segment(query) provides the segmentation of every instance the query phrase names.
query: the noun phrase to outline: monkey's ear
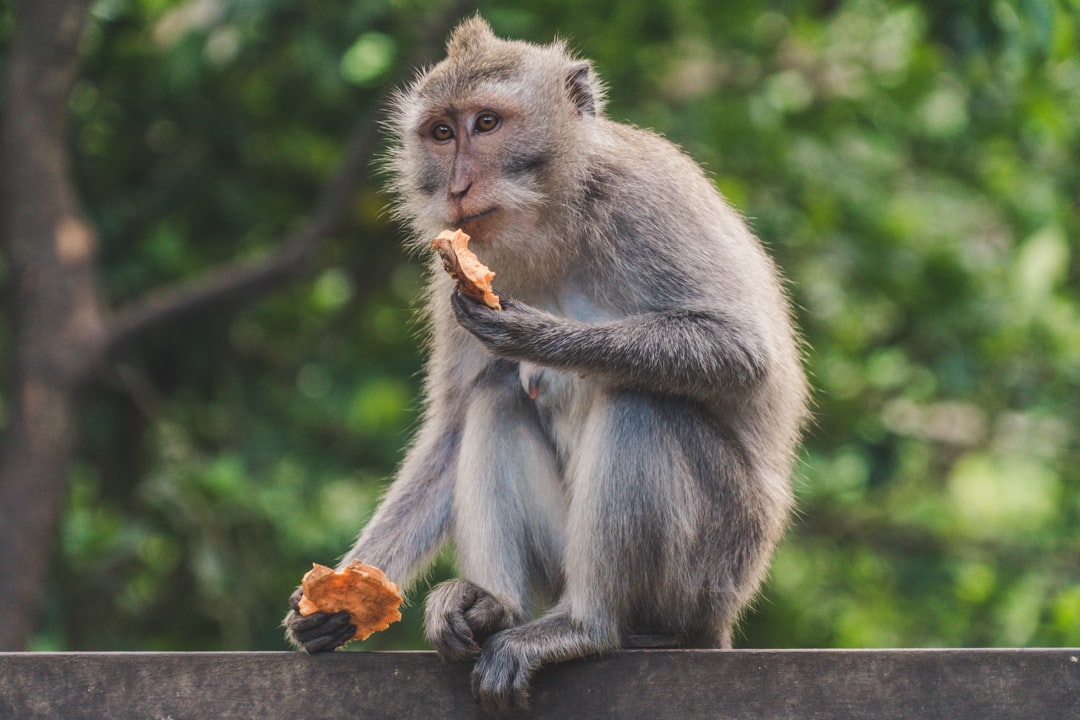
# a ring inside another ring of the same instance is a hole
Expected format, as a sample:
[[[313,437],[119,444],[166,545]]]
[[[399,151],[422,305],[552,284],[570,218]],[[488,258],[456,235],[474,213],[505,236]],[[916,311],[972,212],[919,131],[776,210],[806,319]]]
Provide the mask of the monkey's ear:
[[[475,49],[481,45],[496,38],[489,24],[478,14],[463,21],[454,29],[447,43],[447,54],[451,56],[461,53],[463,54]]]
[[[571,65],[565,76],[565,84],[571,101],[581,115],[596,116],[598,107],[598,95],[597,88],[593,80],[591,65],[586,61],[580,61]]]

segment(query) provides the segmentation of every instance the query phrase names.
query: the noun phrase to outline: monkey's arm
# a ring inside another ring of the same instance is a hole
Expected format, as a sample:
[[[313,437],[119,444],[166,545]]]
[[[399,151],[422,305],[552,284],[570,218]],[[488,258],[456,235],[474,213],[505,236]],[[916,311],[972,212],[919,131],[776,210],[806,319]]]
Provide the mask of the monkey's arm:
[[[352,548],[339,563],[339,568],[355,558],[380,568],[405,591],[442,544],[449,529],[462,425],[461,383],[453,380],[465,371],[461,364],[470,361],[450,353],[447,332],[436,333],[428,368],[429,379],[428,400],[423,422],[386,496]],[[285,617],[286,639],[310,653],[330,650],[347,641],[356,629],[349,626],[347,612],[330,615],[320,612],[302,618],[297,611],[302,592],[298,589],[290,599],[291,610]],[[454,323],[447,312],[440,323],[445,328]]]
[[[405,589],[444,541],[449,525],[460,433],[460,427],[450,424],[427,421],[421,428],[414,445],[407,455],[395,479],[371,520],[367,524],[353,547],[341,560],[339,568],[356,558],[380,568],[395,582]]]
[[[460,429],[429,421],[420,430],[415,444],[408,454],[386,496],[352,548],[339,563],[339,567],[356,558],[381,569],[405,590],[442,544],[449,526]],[[327,614],[319,612],[302,618],[297,611],[303,592],[298,588],[289,599],[290,610],[283,623],[290,643],[310,653],[332,650],[352,637],[356,628],[348,625],[348,613]]]
[[[559,317],[507,299],[503,311],[493,310],[455,293],[451,301],[459,323],[477,337],[493,354],[515,360],[524,360],[548,367],[599,376],[620,385],[659,392],[682,394],[696,397],[723,389],[749,388],[761,382],[767,371],[767,354],[761,337],[753,330],[716,311],[682,310],[649,312],[611,321],[588,323]]]

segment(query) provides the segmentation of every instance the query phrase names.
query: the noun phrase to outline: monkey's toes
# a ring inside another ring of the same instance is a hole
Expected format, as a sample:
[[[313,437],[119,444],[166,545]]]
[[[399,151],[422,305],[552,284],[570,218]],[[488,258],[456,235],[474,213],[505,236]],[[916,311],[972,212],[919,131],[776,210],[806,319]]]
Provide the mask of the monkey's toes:
[[[485,646],[472,674],[472,692],[486,713],[507,714],[528,709],[531,679],[539,665],[517,652],[506,636],[494,635]]]

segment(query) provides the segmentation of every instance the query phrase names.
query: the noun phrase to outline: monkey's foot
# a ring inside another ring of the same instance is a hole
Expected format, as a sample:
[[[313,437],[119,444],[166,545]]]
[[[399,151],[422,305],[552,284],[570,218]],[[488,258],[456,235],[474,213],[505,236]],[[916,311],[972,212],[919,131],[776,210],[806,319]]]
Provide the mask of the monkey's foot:
[[[485,643],[479,660],[472,673],[472,692],[486,712],[501,714],[527,710],[531,679],[541,663],[529,658],[510,637],[513,632],[494,635]]]
[[[459,661],[474,659],[479,655],[481,646],[488,637],[501,630],[520,624],[523,620],[521,613],[511,609],[508,603],[467,580],[452,580],[437,586],[428,597],[426,605],[425,628],[428,641],[444,660]]]

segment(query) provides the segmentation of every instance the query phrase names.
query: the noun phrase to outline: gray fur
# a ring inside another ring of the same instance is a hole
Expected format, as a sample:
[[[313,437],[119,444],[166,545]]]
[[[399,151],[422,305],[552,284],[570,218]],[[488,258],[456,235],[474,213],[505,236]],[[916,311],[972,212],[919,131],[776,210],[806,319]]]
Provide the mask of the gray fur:
[[[424,423],[383,504],[348,555],[382,567],[391,578],[408,586],[446,537],[453,537],[463,579],[438,587],[429,599],[426,634],[447,659],[475,659],[474,689],[485,708],[501,711],[526,705],[530,677],[540,665],[617,648],[631,634],[662,634],[694,646],[729,646],[734,623],[760,586],[793,504],[790,477],[807,400],[799,348],[779,275],[761,246],[695,163],[657,135],[603,117],[603,93],[588,64],[572,57],[561,43],[545,46],[498,40],[478,17],[461,24],[448,43],[448,56],[398,96],[392,120],[398,139],[391,161],[400,217],[409,223],[418,250],[440,231],[460,223],[473,238],[470,246],[497,274],[494,287],[505,299],[503,311],[492,310],[459,296],[433,256],[427,308],[432,329]],[[334,618],[300,619],[293,612],[286,620],[289,637],[310,651],[324,649],[342,634]],[[502,118],[496,131],[476,132],[471,122],[485,110]],[[435,143],[429,129],[438,121],[454,128],[453,141]]]

